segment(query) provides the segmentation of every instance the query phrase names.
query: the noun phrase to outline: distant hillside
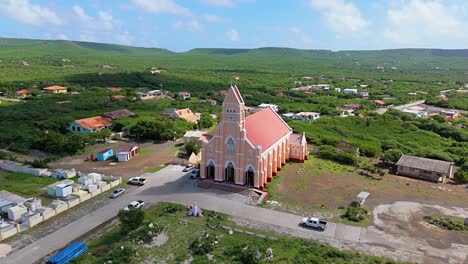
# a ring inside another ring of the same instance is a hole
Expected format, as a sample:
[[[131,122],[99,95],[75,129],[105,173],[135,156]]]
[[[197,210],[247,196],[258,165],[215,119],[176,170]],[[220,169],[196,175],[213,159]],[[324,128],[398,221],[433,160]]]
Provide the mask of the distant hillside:
[[[182,86],[190,86],[189,81],[208,87],[227,83],[232,74],[242,75],[243,79],[249,79],[250,83],[243,83],[253,87],[280,86],[304,75],[319,76],[405,80],[411,81],[426,80],[468,81],[468,59],[468,50],[406,49],[363,51],[302,50],[298,49],[269,47],[252,49],[201,48],[179,53],[157,48],[142,48],[119,45],[59,40],[35,40],[0,38],[0,81],[33,81],[77,83],[84,85],[98,85],[113,84],[125,82],[129,85],[157,86],[161,83],[171,83],[179,87],[171,87],[178,90]],[[152,77],[149,71],[152,67],[160,67],[167,71],[163,74]],[[27,61],[32,65],[24,68],[18,64],[23,60]],[[384,65],[385,71],[377,70],[376,65]],[[103,64],[111,65],[112,69],[102,69]],[[96,77],[99,72],[102,76]]]

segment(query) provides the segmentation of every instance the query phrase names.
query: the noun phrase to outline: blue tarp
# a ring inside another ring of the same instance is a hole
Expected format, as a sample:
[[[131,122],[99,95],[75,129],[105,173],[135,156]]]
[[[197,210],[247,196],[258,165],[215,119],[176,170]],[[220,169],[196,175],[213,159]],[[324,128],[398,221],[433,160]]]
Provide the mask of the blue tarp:
[[[52,257],[47,261],[47,264],[65,264],[69,262],[75,258],[79,256],[88,250],[88,248],[85,244],[84,242],[75,242],[70,245]]]

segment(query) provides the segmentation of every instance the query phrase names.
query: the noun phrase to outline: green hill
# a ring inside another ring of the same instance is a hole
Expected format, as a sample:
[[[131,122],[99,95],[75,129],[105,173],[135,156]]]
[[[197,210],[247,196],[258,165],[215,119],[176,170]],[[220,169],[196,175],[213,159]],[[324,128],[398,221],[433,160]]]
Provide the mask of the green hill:
[[[303,76],[323,76],[335,78],[342,77],[365,79],[388,79],[410,81],[432,81],[463,82],[468,81],[468,69],[467,50],[398,49],[394,50],[358,51],[302,50],[297,49],[268,47],[253,49],[194,49],[186,52],[178,53],[163,49],[133,47],[109,44],[56,40],[33,40],[0,38],[0,80],[7,84],[26,81],[41,82],[45,84],[58,82],[86,86],[94,85],[99,86],[109,85],[158,87],[162,82],[168,90],[175,90],[185,87],[194,87],[195,91],[215,87],[226,86],[233,74],[241,76],[241,81],[245,89],[264,87],[275,89],[283,89],[289,86],[294,79],[299,79]],[[151,75],[150,69],[154,66],[167,70],[162,75]],[[18,64],[23,60],[28,61],[32,66],[23,67]],[[385,71],[375,70],[377,65],[385,65]],[[102,69],[103,64],[111,65],[112,69]]]

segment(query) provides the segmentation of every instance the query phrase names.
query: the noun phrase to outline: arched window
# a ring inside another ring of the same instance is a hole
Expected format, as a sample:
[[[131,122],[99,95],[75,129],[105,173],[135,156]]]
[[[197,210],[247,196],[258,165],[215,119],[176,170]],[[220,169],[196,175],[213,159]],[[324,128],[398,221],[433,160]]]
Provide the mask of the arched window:
[[[206,175],[208,179],[214,179],[215,173],[215,167],[213,161],[210,160],[208,163],[208,165],[206,169],[207,170]]]
[[[245,183],[247,186],[254,186],[254,172],[252,168],[252,167],[249,166],[248,171],[247,169]]]
[[[225,178],[224,180],[228,182],[234,182],[234,166],[232,162],[229,162],[226,168],[225,169]]]
[[[234,142],[233,138],[229,138],[227,142],[227,152],[230,153],[234,153],[235,146],[235,142]]]

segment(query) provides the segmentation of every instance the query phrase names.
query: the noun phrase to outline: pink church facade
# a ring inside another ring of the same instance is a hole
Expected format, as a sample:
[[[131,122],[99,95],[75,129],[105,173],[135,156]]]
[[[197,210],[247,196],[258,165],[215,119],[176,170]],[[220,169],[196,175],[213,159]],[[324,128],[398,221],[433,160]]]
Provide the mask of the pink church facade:
[[[308,157],[307,144],[304,134],[294,134],[291,129],[277,113],[270,108],[265,109],[252,115],[246,116],[245,105],[243,99],[236,86],[231,86],[223,102],[222,119],[215,130],[212,136],[204,140],[202,144],[202,160],[200,164],[200,178],[246,186],[262,190],[288,160],[296,160],[302,162]]]

